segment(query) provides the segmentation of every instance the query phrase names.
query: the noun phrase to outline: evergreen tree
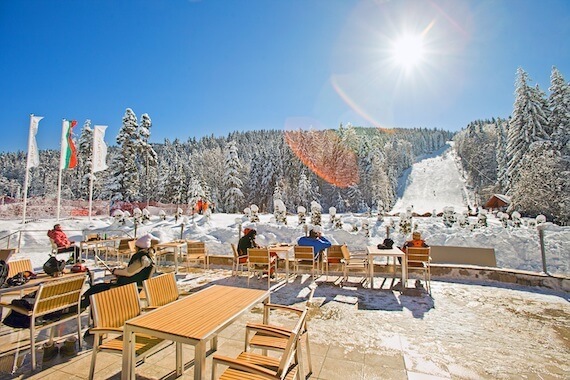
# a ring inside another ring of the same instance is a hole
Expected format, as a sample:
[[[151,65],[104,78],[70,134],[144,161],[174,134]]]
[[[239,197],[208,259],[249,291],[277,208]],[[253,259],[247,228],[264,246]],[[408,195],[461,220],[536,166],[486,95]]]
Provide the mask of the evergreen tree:
[[[561,74],[556,67],[553,67],[551,74],[551,86],[549,87],[550,95],[548,101],[549,106],[551,111],[549,123],[552,128],[552,138],[562,147],[567,147],[567,154],[570,154],[570,148],[568,144],[570,140],[570,85],[566,82]]]
[[[509,165],[507,169],[508,184],[507,189],[507,194],[515,186],[518,179],[519,170],[523,157],[529,149],[531,143],[539,140],[548,138],[547,129],[548,124],[542,102],[540,100],[540,93],[528,84],[529,79],[527,74],[521,67],[517,71],[515,98],[514,108],[509,126],[507,137],[507,156],[509,161]]]
[[[114,178],[116,178],[112,200],[118,200],[130,202],[138,200],[139,188],[139,179],[136,161],[139,138],[137,132],[137,118],[133,111],[129,108],[127,108],[123,117],[123,123],[116,140],[120,147],[120,154],[115,161],[114,166]]]
[[[138,170],[140,174],[140,191],[142,198],[148,200],[154,197],[157,181],[157,175],[156,170],[158,159],[157,155],[153,148],[148,142],[150,135],[150,129],[152,125],[152,122],[148,114],[144,113],[141,117],[140,125],[138,128],[139,137],[137,146],[138,150],[137,162]]]
[[[239,176],[239,171],[241,167],[241,164],[238,157],[238,153],[236,144],[234,141],[230,141],[226,147],[226,157],[225,164],[226,170],[224,180],[226,191],[224,195],[225,212],[235,213],[240,212],[244,197],[241,188],[243,184]]]

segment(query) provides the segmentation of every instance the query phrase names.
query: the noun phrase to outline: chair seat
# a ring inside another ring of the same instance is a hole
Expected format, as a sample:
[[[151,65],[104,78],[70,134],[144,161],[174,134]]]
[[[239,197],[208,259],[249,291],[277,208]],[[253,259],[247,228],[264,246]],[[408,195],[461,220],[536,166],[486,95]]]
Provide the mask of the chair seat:
[[[143,354],[163,342],[165,340],[158,338],[154,337],[144,334],[135,334],[136,339],[135,348],[136,356]],[[99,349],[104,350],[109,350],[113,351],[122,352],[123,350],[123,336],[121,335],[113,339],[106,341],[100,345],[99,344]]]
[[[260,366],[275,372],[277,371],[280,363],[279,358],[275,358],[248,352],[242,352],[237,358],[238,360],[248,362],[248,363]],[[228,380],[246,380],[250,379],[254,380],[261,379],[266,379],[268,378],[259,375],[248,373],[232,368],[228,368],[220,377],[219,379]],[[294,367],[289,370],[286,377],[283,379],[290,380],[295,379],[298,371],[298,366],[294,365]]]

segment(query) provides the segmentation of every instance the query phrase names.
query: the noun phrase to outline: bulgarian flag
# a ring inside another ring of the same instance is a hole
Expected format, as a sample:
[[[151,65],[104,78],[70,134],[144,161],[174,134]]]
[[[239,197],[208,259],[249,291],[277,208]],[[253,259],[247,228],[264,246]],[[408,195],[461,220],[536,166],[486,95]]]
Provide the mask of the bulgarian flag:
[[[77,124],[77,121],[75,120],[70,121],[63,119],[62,130],[61,146],[60,165],[60,170],[65,169],[70,169],[76,167],[77,163],[77,152],[76,148],[72,139],[73,129]]]

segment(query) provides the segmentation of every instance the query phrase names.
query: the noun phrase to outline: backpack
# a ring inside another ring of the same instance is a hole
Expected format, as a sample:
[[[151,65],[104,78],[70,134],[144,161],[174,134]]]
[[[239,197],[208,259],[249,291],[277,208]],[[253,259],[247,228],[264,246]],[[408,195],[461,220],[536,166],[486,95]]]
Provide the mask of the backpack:
[[[0,260],[0,287],[3,287],[7,279],[9,271],[9,264],[3,260]]]
[[[57,260],[56,256],[52,256],[44,263],[43,268],[44,272],[49,275],[53,277],[57,276],[61,273],[62,273],[66,263],[65,260]]]

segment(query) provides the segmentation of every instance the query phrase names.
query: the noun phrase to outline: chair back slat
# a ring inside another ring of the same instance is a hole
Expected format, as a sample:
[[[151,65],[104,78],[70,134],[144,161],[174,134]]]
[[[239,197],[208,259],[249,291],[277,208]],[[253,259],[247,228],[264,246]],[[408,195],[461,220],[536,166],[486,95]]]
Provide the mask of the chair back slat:
[[[178,299],[179,295],[179,291],[176,282],[175,273],[171,272],[147,279],[143,283],[143,288],[147,298],[148,306],[149,307],[153,308],[165,305]]]
[[[237,249],[235,245],[236,244],[231,243],[231,246],[234,258],[235,259],[237,260],[239,256]]]
[[[346,263],[349,263],[350,261],[350,253],[347,246],[346,245],[342,245],[340,248],[341,250],[342,256]]]
[[[26,259],[21,259],[10,261],[8,261],[8,267],[9,265],[8,274],[8,278],[12,277],[17,274],[21,272],[28,271],[33,271],[31,260],[28,258],[24,258]]]
[[[406,247],[406,254],[407,262],[413,266],[419,266],[430,261],[430,247]]]
[[[127,320],[140,315],[141,309],[137,287],[136,283],[131,283],[126,285],[112,288],[106,291],[94,294],[90,296],[94,322],[94,325],[98,327],[117,328],[121,328]]]
[[[51,281],[40,285],[36,296],[36,300],[34,304],[34,312],[35,316],[40,316],[57,311],[61,310],[70,306],[79,304],[83,287],[85,282],[86,277],[81,275],[68,278],[64,278],[60,280]]]
[[[295,260],[313,260],[314,258],[313,246],[294,246],[294,254]]]
[[[248,248],[247,253],[248,251],[248,258],[250,263],[261,264],[267,264],[270,262],[269,255],[269,250],[266,248]]]
[[[333,245],[328,248],[327,247],[327,251],[326,258],[327,256],[327,261],[331,262],[332,261],[339,261],[344,258],[342,251],[342,245]]]

